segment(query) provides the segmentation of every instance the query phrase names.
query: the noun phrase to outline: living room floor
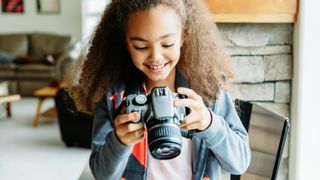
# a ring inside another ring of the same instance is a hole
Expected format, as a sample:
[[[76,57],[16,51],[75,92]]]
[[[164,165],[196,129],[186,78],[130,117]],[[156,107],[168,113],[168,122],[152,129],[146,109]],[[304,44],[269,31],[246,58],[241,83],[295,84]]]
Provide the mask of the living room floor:
[[[90,149],[78,148],[77,147],[69,148],[65,146],[61,139],[57,118],[51,118],[41,117],[40,125],[35,129],[32,125],[36,110],[37,102],[37,98],[23,98],[20,100],[12,103],[12,118],[0,118],[0,134],[0,179],[7,180],[16,180],[20,179],[33,180],[78,180],[83,170],[87,165],[90,153]],[[53,100],[44,100],[43,109],[44,109],[54,106]]]

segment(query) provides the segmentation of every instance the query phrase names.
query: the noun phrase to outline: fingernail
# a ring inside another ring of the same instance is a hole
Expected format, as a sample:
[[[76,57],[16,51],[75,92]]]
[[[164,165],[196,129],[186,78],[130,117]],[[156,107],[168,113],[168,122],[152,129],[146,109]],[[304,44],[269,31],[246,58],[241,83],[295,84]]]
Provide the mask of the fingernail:
[[[139,117],[138,113],[136,111],[133,115],[134,119],[138,119]]]

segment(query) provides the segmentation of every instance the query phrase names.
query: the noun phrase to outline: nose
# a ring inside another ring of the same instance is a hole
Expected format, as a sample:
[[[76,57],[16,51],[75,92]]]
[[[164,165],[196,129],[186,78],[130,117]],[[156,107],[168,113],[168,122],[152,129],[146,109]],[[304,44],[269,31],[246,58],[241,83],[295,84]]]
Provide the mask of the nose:
[[[159,47],[153,47],[150,55],[150,59],[155,62],[160,61],[163,59],[163,53],[161,48]]]

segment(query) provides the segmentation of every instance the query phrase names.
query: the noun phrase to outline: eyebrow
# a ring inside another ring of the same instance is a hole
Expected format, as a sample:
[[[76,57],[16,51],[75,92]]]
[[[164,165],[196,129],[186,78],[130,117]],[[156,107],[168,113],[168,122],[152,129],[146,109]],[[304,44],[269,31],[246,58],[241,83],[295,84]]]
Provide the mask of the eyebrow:
[[[133,41],[137,41],[148,42],[148,40],[146,40],[140,37],[131,37],[130,40]],[[169,33],[171,34],[167,34],[159,37],[157,40],[166,38],[177,34],[175,33]]]

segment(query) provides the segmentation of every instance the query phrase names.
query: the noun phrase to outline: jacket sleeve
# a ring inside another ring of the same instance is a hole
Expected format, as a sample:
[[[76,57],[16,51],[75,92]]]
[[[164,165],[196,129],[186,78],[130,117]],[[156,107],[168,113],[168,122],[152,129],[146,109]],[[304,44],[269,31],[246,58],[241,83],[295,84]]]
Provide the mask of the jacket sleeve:
[[[237,113],[233,102],[228,92],[220,91],[219,96],[214,106],[211,110],[212,123],[207,129],[195,134],[202,139],[212,152],[208,155],[214,155],[217,159],[221,167],[228,172],[234,174],[241,174],[245,172],[248,167],[250,163],[251,157],[251,151],[249,145],[249,138],[247,133]]]
[[[93,174],[96,179],[116,180],[120,179],[123,172],[126,166],[129,157],[132,151],[132,147],[121,144],[117,138],[113,127],[113,123],[106,102],[101,101],[98,106],[94,118],[93,130],[92,147],[92,151],[90,157],[90,167]]]

